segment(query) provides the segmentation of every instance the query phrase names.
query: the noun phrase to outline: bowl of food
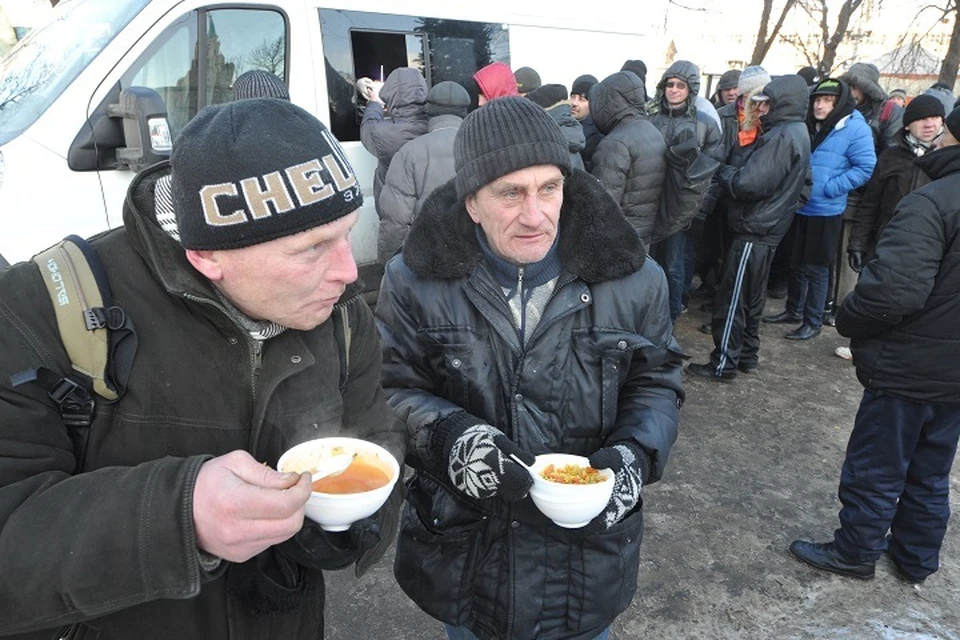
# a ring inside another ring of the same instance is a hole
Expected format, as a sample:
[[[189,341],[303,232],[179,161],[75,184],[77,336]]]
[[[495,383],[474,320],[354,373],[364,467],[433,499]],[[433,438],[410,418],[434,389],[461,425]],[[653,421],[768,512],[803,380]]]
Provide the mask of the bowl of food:
[[[306,504],[305,515],[328,531],[345,531],[355,522],[373,514],[385,503],[400,475],[400,465],[394,456],[381,446],[364,440],[346,437],[328,437],[306,441],[291,448],[280,457],[276,468],[281,472],[310,473],[330,467],[330,463],[349,455],[349,464],[343,465],[343,470],[318,479],[314,478],[313,491]]]
[[[530,496],[540,511],[561,528],[581,528],[602,512],[610,500],[614,481],[614,472],[609,469],[598,470],[591,467],[586,457],[569,454],[553,453],[538,455],[530,470],[533,480]]]

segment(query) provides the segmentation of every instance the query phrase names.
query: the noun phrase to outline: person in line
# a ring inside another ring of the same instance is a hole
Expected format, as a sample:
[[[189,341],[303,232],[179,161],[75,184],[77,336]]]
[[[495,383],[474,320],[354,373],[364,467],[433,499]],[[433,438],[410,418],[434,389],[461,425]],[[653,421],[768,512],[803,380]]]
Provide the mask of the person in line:
[[[723,160],[722,142],[720,128],[712,119],[698,111],[694,104],[700,88],[700,72],[696,65],[689,61],[677,60],[666,70],[656,88],[656,95],[647,108],[650,121],[661,133],[668,148],[691,140],[698,151],[719,162]],[[696,247],[704,228],[701,220],[691,223],[653,245],[651,251],[665,269],[670,293],[670,317],[675,321],[686,307],[689,286],[695,265]],[[702,201],[693,200],[683,203],[684,210],[680,211],[665,193],[661,200],[662,214],[667,213],[670,217],[694,219]]]
[[[820,78],[820,73],[814,66],[805,66],[798,70],[796,74],[804,79],[808,87],[812,87],[817,84]]]
[[[285,100],[290,100],[288,88],[285,82],[275,74],[261,69],[253,69],[238,76],[234,82],[234,89],[235,99],[266,98],[275,98]]]
[[[366,92],[367,104],[364,110],[360,128],[361,142],[365,149],[377,158],[373,187],[375,206],[380,214],[380,195],[386,175],[393,157],[404,144],[428,132],[428,117],[426,109],[427,86],[423,76],[417,68],[402,67],[392,70],[378,92],[371,89]]]
[[[592,160],[596,149],[603,137],[597,128],[590,112],[589,94],[592,87],[598,83],[597,78],[586,73],[576,78],[571,87],[570,97],[571,113],[581,124],[585,138],[585,145],[581,153],[584,169],[588,172],[592,170]]]
[[[727,105],[734,103],[739,95],[738,87],[740,76],[742,72],[738,69],[730,69],[722,74],[719,79],[716,91],[711,101],[718,111]]]
[[[571,168],[583,170],[584,166],[581,153],[585,146],[585,135],[581,123],[573,117],[566,89],[562,84],[546,84],[532,91],[526,97],[543,108],[559,126],[567,142],[571,157]]]
[[[802,78],[794,74],[773,79],[753,100],[760,103],[762,133],[741,165],[724,165],[717,171],[716,178],[729,199],[728,222],[733,237],[716,295],[711,325],[715,347],[707,364],[691,363],[686,369],[688,374],[714,381],[729,382],[735,380],[738,372],[753,373],[759,366],[759,326],[764,305],[767,279],[774,251],[786,232],[798,207],[809,171],[810,141],[805,122],[809,91]]]
[[[632,72],[638,77],[643,88],[644,99],[644,103],[648,102],[649,97],[646,91],[647,65],[642,60],[638,59],[628,59],[623,64],[620,70],[622,72]]]
[[[950,87],[946,84],[942,82],[936,82],[927,89],[920,95],[930,95],[940,100],[946,113],[948,113],[953,110],[953,106],[957,98],[954,95]]]
[[[604,136],[593,157],[593,168],[591,172],[619,205],[630,224],[645,244],[649,244],[657,218],[666,171],[666,145],[662,135],[646,116],[644,100],[646,93],[638,75],[631,72],[619,72],[609,76],[592,88],[590,92],[591,113],[599,130]]]
[[[491,101],[465,118],[455,141],[456,178],[429,197],[400,254],[388,262],[376,309],[384,347],[384,386],[391,408],[406,423],[409,437],[408,461],[414,470],[400,528],[394,573],[402,589],[424,611],[445,624],[450,639],[540,638],[546,640],[607,639],[610,626],[636,594],[643,515],[641,488],[660,479],[677,432],[682,392],[679,348],[672,336],[665,278],[609,195],[589,174],[571,169],[567,144],[553,120],[528,99],[509,97]],[[587,456],[594,467],[615,469],[613,496],[600,515],[579,530],[557,527],[525,496],[532,482],[525,465],[547,451]]]
[[[413,221],[431,192],[454,177],[453,144],[456,133],[469,108],[470,98],[465,88],[453,81],[443,81],[431,88],[427,95],[427,110],[429,117],[429,132],[405,144],[392,160],[381,194],[381,218],[378,233],[378,260],[382,265],[400,249]]]
[[[514,73],[515,80],[517,85],[517,91],[519,95],[524,96],[541,87],[542,83],[540,76],[536,70],[528,66],[524,66],[517,69]]]
[[[813,185],[809,199],[797,213],[793,222],[792,264],[785,310],[781,313],[763,317],[763,321],[770,323],[801,323],[784,337],[791,340],[807,340],[817,336],[822,330],[824,309],[827,298],[830,267],[837,254],[836,248],[842,228],[842,214],[847,205],[847,194],[868,181],[876,163],[872,134],[862,115],[855,108],[855,102],[847,85],[841,80],[827,78],[816,84],[810,95],[807,123],[812,140],[811,166]]]
[[[933,150],[943,130],[944,112],[942,103],[934,97],[921,95],[913,99],[904,111],[904,129],[897,135],[897,145],[882,152],[852,221],[847,253],[849,266],[855,273],[860,273],[864,265],[873,257],[877,241],[883,230],[892,218],[898,203],[907,194],[929,182],[929,177],[913,161]],[[849,346],[836,347],[834,354],[843,359],[852,360],[852,353]]]
[[[392,541],[403,493],[400,484],[377,514],[340,533],[326,532],[303,515],[311,490],[311,474],[279,473],[272,468],[286,448],[316,437],[342,435],[377,441],[402,461],[406,445],[402,426],[389,411],[380,383],[381,351],[372,313],[361,297],[348,234],[357,221],[362,198],[356,175],[325,125],[302,109],[279,99],[248,99],[204,108],[176,138],[171,159],[141,171],[132,182],[124,208],[124,226],[91,238],[117,303],[135,324],[139,340],[124,392],[116,402],[95,404],[85,446],[73,446],[73,430],[54,401],[39,384],[12,385],[11,375],[40,367],[66,379],[71,369],[41,272],[35,262],[23,262],[1,272],[0,375],[0,635],[21,638],[236,638],[316,639],[323,636],[324,571],[356,565],[358,576],[371,566]]]
[[[499,97],[519,95],[516,79],[509,66],[501,62],[494,62],[476,71],[473,77],[478,89],[478,103],[481,107],[487,102]]]
[[[858,379],[865,389],[848,443],[839,481],[840,525],[830,542],[794,541],[790,553],[800,561],[824,571],[860,579],[874,578],[877,559],[886,552],[893,564],[895,575],[908,583],[919,584],[938,569],[940,551],[950,515],[950,474],[960,434],[960,343],[956,339],[956,319],[960,313],[960,212],[955,201],[960,186],[960,112],[954,110],[946,119],[946,129],[937,148],[914,161],[933,181],[903,197],[876,246],[876,257],[864,266],[854,292],[843,301],[837,317],[837,331],[851,339]]]
[[[896,88],[891,90],[889,94],[889,99],[895,101],[901,108],[906,108],[907,104],[908,97],[906,92],[907,91],[901,88]]]

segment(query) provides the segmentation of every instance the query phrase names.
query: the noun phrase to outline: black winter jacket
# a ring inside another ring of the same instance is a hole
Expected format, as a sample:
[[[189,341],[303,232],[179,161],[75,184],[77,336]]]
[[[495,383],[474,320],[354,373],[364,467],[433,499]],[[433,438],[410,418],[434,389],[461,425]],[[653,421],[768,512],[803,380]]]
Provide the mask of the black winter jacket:
[[[848,251],[860,251],[869,255],[873,253],[878,238],[893,216],[897,205],[905,195],[930,182],[929,177],[915,164],[916,156],[906,141],[903,129],[896,138],[896,145],[881,152],[872,175],[866,186],[864,194],[853,216],[848,245]]]
[[[582,170],[584,165],[581,153],[585,147],[586,141],[584,130],[580,122],[573,117],[569,103],[564,102],[546,108],[547,112],[560,128],[567,143],[573,168]]]
[[[646,484],[660,479],[677,431],[682,390],[679,347],[672,337],[664,274],[646,252],[613,201],[590,175],[575,170],[565,183],[558,249],[563,271],[531,339],[522,345],[500,286],[482,258],[474,224],[457,198],[452,183],[434,193],[416,220],[402,252],[388,263],[376,310],[384,346],[384,386],[391,406],[409,427],[409,462],[415,468],[402,518],[395,570],[400,587],[427,613],[450,624],[467,626],[482,640],[521,638],[587,640],[595,636],[629,605],[636,590],[642,520],[640,507],[607,531],[587,537],[580,530],[559,528],[539,512],[529,497],[515,503],[470,499],[451,486],[446,460],[436,460],[431,437],[450,421],[492,424],[532,453],[565,452],[586,455],[620,440],[636,443],[650,458]]]
[[[660,207],[660,198],[667,167],[665,158],[666,146],[662,135],[645,116],[645,91],[639,77],[631,72],[617,72],[591,88],[590,95],[591,114],[598,129],[605,136],[594,153],[591,173],[599,180],[619,205],[630,224],[645,243],[649,242]]]
[[[242,449],[274,467],[282,451],[306,439],[326,435],[351,435],[380,442],[402,460],[404,446],[401,429],[387,407],[379,383],[381,356],[372,314],[354,286],[339,302],[331,319],[310,332],[288,330],[264,342],[254,341],[205,280],[187,262],[183,249],[160,228],[154,216],[154,184],[170,165],[163,163],[140,173],[132,184],[124,211],[125,227],[101,234],[92,241],[105,266],[116,302],[135,320],[140,340],[126,394],[118,401],[98,406],[80,474],[68,430],[46,393],[33,383],[11,388],[10,375],[42,365],[66,375],[71,365],[59,337],[52,305],[35,263],[25,261],[0,274],[0,497],[0,636],[39,640],[60,637],[106,640],[194,638],[264,640],[274,638],[313,640],[323,636],[323,568],[282,563],[276,546],[242,565],[224,562],[211,574],[199,565],[193,521],[193,488],[201,464],[211,457]],[[256,613],[240,603],[260,600],[266,585],[287,612]],[[380,548],[362,563],[366,566],[390,543],[391,531],[384,531]],[[402,496],[397,491],[386,508],[397,514]],[[353,326],[348,352],[345,343],[344,322]],[[268,576],[286,576],[279,584]]]
[[[693,63],[686,61],[677,61],[669,67],[658,84],[655,97],[648,106],[647,112],[651,122],[661,132],[668,147],[676,144],[688,130],[696,138],[698,150],[719,162],[724,161],[721,131],[715,120],[708,115],[697,110],[695,106],[696,97],[699,89],[699,72]],[[691,90],[686,104],[676,109],[671,109],[665,98],[665,84],[669,78],[682,78]]]
[[[584,148],[581,152],[585,170],[591,173],[593,164],[593,156],[600,142],[604,136],[598,129],[590,113],[581,122],[581,124],[585,138],[585,144]]]
[[[802,78],[794,74],[777,78],[767,85],[763,92],[770,98],[770,112],[761,119],[763,133],[745,153],[750,154],[742,164],[723,166],[717,173],[717,180],[729,197],[728,223],[732,232],[744,240],[772,246],[777,246],[790,226],[808,176],[810,157],[810,138],[804,121],[808,102],[808,89]]]
[[[956,195],[960,190],[960,146],[952,146],[926,154],[915,161],[934,181],[902,198],[876,247],[876,257],[865,266],[855,289],[844,301],[837,315],[837,331],[850,338],[858,379],[866,388],[919,402],[937,404],[960,404],[960,337],[957,332],[957,319],[960,315],[960,207]]]

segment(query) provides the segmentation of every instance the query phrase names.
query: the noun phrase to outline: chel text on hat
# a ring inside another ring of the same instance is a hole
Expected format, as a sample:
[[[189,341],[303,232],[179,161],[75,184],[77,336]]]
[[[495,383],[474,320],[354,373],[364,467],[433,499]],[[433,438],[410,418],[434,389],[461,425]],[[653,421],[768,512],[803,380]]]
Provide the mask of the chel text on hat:
[[[945,112],[943,104],[939,99],[931,95],[925,95],[921,94],[913,99],[907,106],[903,113],[903,126],[905,127],[915,121],[936,116],[945,117]]]
[[[537,165],[556,165],[567,175],[571,169],[568,145],[559,127],[547,112],[526,98],[516,97],[506,97],[493,100],[467,115],[457,133],[454,142],[455,182],[458,198],[462,200],[487,184],[511,172]]]
[[[298,233],[341,218],[361,206],[362,197],[355,173],[336,140],[323,124],[311,114],[287,101],[271,98],[261,98],[226,103],[205,108],[185,127],[175,141],[170,161],[172,198],[182,245],[189,250],[221,250],[241,248]]]

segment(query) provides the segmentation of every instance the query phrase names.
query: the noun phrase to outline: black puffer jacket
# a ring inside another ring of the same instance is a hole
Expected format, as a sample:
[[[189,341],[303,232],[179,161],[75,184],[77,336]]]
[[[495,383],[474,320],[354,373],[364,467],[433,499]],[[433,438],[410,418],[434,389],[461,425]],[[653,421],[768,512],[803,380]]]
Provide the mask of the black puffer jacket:
[[[133,319],[139,331],[139,346],[126,393],[118,402],[99,404],[80,473],[74,473],[77,462],[68,429],[47,394],[33,383],[11,388],[10,375],[42,365],[64,374],[71,366],[59,337],[53,309],[35,263],[22,263],[0,273],[0,530],[0,636],[36,640],[61,637],[105,640],[195,638],[218,640],[315,639],[323,636],[323,575],[320,567],[279,564],[275,546],[242,566],[224,562],[214,574],[200,570],[192,513],[194,484],[201,465],[211,457],[242,449],[270,465],[291,445],[319,435],[352,435],[378,441],[402,459],[404,448],[402,429],[388,410],[379,385],[381,355],[372,314],[354,285],[336,306],[332,318],[313,331],[286,331],[264,342],[253,340],[207,282],[187,262],[183,249],[160,228],[153,213],[154,186],[169,164],[142,170],[131,187],[124,211],[125,227],[98,236],[92,242],[104,264],[115,299]],[[290,579],[275,588],[293,610],[257,613],[240,604],[254,600],[251,577],[269,575]],[[402,498],[398,491],[389,505],[392,523]],[[380,554],[390,542],[390,531],[384,531]],[[347,347],[344,322],[353,327]]]
[[[893,216],[897,205],[905,195],[930,182],[929,176],[915,164],[917,156],[905,138],[905,130],[901,130],[897,137],[895,146],[885,150],[880,154],[877,164],[856,210],[853,214],[849,240],[847,250],[872,254],[878,238]]]
[[[575,169],[583,169],[584,165],[581,153],[585,147],[586,141],[584,130],[580,122],[573,117],[569,103],[563,102],[546,108],[547,112],[559,126],[568,145],[571,159],[571,166]]]
[[[698,150],[719,162],[724,162],[724,156],[720,129],[715,120],[708,115],[697,110],[695,104],[700,85],[699,70],[692,62],[681,60],[672,64],[664,73],[656,88],[656,94],[653,100],[649,103],[647,112],[650,120],[662,134],[668,147],[673,145],[689,131],[696,138]],[[672,109],[666,101],[665,92],[665,84],[669,78],[679,78],[686,82],[690,91],[689,97],[682,107]]]
[[[770,98],[770,112],[761,119],[763,133],[749,149],[749,157],[741,164],[723,166],[717,173],[717,180],[729,197],[728,223],[732,232],[746,240],[776,247],[789,228],[798,205],[809,172],[810,156],[810,138],[805,123],[808,95],[807,83],[798,75],[789,75],[777,78],[767,85],[763,92]]]
[[[452,183],[434,192],[416,220],[401,255],[388,262],[377,308],[384,348],[384,386],[391,407],[406,422],[410,439],[408,461],[416,470],[402,518],[395,571],[400,586],[425,612],[452,625],[466,625],[482,640],[510,638],[587,640],[593,638],[630,604],[636,589],[643,512],[638,508],[607,531],[586,538],[581,530],[559,528],[541,514],[528,497],[516,503],[468,498],[450,485],[446,460],[435,460],[430,438],[443,421],[466,418],[464,412],[503,431],[518,444],[536,454],[553,451],[588,455],[616,441],[634,441],[649,455],[648,484],[660,478],[677,433],[678,403],[682,396],[679,347],[672,337],[664,272],[650,259],[613,201],[590,175],[575,170],[565,183],[558,249],[563,271],[532,337],[522,346],[501,288],[482,259],[475,226],[456,196]]]
[[[650,240],[660,206],[660,198],[667,167],[665,157],[666,146],[662,135],[645,116],[645,90],[637,75],[630,72],[617,72],[591,88],[590,101],[591,114],[598,129],[605,136],[594,152],[592,174],[597,177],[619,205],[627,219],[646,244]]]
[[[960,204],[956,196],[960,189],[960,146],[952,146],[926,154],[915,161],[934,181],[904,196],[876,246],[876,257],[865,266],[855,289],[844,301],[837,315],[837,329],[842,335],[850,337],[858,378],[866,388],[919,402],[957,405],[960,401],[960,336],[957,332],[957,319],[960,315]]]

